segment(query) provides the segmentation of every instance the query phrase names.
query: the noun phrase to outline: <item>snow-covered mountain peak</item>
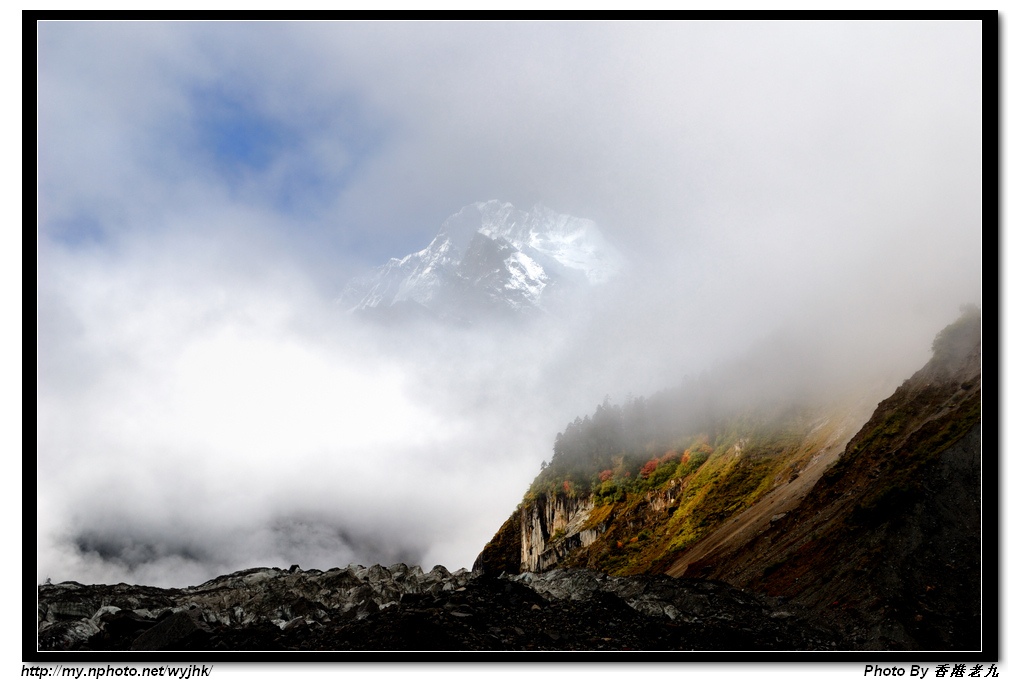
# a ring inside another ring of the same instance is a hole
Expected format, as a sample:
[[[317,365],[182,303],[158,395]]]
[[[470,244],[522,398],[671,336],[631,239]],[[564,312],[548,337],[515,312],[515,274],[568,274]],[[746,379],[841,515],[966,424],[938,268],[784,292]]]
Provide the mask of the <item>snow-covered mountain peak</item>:
[[[557,213],[539,204],[527,213],[508,203],[491,200],[466,206],[443,222],[436,236],[425,249],[391,261],[348,284],[338,302],[350,311],[391,307],[399,304],[417,306],[445,315],[472,317],[472,311],[486,309],[507,310],[541,309],[548,291],[570,286],[580,278],[589,285],[603,283],[619,270],[623,259],[605,239],[593,221]]]

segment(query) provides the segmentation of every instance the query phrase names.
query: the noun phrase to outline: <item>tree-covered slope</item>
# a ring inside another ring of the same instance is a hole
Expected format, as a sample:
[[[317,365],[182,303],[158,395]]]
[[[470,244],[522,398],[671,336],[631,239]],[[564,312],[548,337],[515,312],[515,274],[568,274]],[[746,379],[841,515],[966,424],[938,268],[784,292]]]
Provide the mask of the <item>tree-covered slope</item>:
[[[834,398],[830,395],[812,400],[784,397],[765,404],[731,399],[741,388],[730,379],[724,393],[710,374],[649,398],[628,399],[622,406],[605,399],[591,415],[577,418],[555,437],[552,457],[535,478],[518,509],[480,555],[479,566],[500,564],[500,570],[543,570],[555,565],[582,566],[621,575],[663,571],[685,550],[769,494],[805,477],[814,481],[866,419],[880,396],[867,387]],[[520,567],[507,566],[499,557],[518,556],[511,548],[520,545]]]

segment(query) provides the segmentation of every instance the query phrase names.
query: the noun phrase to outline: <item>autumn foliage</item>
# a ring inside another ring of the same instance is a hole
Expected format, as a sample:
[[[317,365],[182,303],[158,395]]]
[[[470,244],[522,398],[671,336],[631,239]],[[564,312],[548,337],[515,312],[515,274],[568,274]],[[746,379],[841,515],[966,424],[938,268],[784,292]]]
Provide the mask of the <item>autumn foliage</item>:
[[[610,468],[602,471],[599,475],[599,479],[601,482],[605,482],[609,480],[613,477],[613,472]]]
[[[647,478],[658,466],[660,461],[659,458],[653,458],[646,463],[640,470],[640,474],[642,478]]]
[[[704,438],[702,441],[698,443],[691,448],[686,449],[681,459],[681,464],[686,464],[690,459],[693,454],[703,453],[710,456],[714,452],[714,448],[707,443]]]

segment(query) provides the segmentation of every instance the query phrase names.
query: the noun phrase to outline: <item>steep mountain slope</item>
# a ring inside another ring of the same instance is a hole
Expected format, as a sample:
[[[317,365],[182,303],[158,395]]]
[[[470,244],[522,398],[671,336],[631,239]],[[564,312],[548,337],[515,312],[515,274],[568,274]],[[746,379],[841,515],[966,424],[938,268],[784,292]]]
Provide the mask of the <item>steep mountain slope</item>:
[[[821,479],[796,509],[746,544],[721,547],[685,565],[678,561],[668,572],[673,575],[717,577],[739,585],[787,597],[808,608],[825,610],[859,641],[879,648],[974,649],[980,644],[981,564],[981,369],[980,316],[972,311],[942,331],[934,343],[932,360],[879,405],[871,419],[849,443],[842,458]]]
[[[446,220],[433,240],[425,249],[391,261],[348,283],[337,302],[350,312],[373,312],[377,315],[390,314],[394,311],[413,311],[453,319],[468,319],[487,312],[518,312],[543,309],[551,293],[558,289],[599,284],[613,276],[621,266],[620,255],[603,237],[594,222],[554,212],[542,206],[536,206],[529,212],[521,211],[510,204],[493,201],[470,204]]]
[[[581,566],[618,575],[653,573],[716,579],[792,601],[824,615],[844,632],[854,648],[963,649],[980,646],[980,398],[981,374],[980,313],[972,308],[935,338],[932,360],[879,405],[868,397],[807,406],[777,404],[772,408],[693,416],[678,410],[673,435],[663,440],[662,429],[639,429],[635,406],[600,406],[593,418],[575,421],[557,440],[553,461],[536,479],[520,508],[481,553],[475,568],[508,570],[520,549],[519,571],[542,571],[557,567]]]
[[[616,408],[604,404],[597,409],[593,418],[575,421],[558,440],[552,463],[537,477],[520,508],[515,524],[508,522],[479,557],[482,565],[502,555],[511,556],[519,546],[521,571],[542,571],[557,566],[583,566],[622,575],[664,571],[719,528],[729,535],[746,532],[745,523],[753,516],[759,526],[797,503],[865,421],[878,398],[867,392],[852,399],[813,407],[791,404],[768,409],[745,410],[722,419],[707,414],[692,416],[683,410],[686,400],[664,401],[678,410],[676,432],[661,436],[661,415],[647,420],[644,430],[633,425],[654,413],[670,412],[657,400]],[[517,532],[519,539],[506,538],[506,532]]]

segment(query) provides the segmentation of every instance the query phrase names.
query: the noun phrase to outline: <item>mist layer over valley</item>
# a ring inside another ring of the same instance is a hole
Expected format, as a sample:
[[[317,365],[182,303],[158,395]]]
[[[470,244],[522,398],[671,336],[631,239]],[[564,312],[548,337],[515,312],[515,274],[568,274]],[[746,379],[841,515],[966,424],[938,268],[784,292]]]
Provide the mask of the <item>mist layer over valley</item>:
[[[467,568],[518,503],[567,424],[609,399],[617,403],[698,382],[718,407],[822,401],[871,390],[879,400],[929,359],[932,338],[968,303],[980,304],[980,26],[972,24],[650,25],[443,24],[133,25],[72,22],[40,26],[38,309],[38,580],[183,586],[254,566],[318,568],[392,562]],[[528,295],[490,315],[486,306],[491,271],[462,267],[456,276],[471,279],[471,313],[450,313],[462,289],[440,314],[365,315],[338,301],[352,282],[369,282],[376,267],[429,248],[450,216],[490,200],[592,222],[613,265],[598,276],[570,278],[543,259],[507,233],[475,252],[501,261]]]

